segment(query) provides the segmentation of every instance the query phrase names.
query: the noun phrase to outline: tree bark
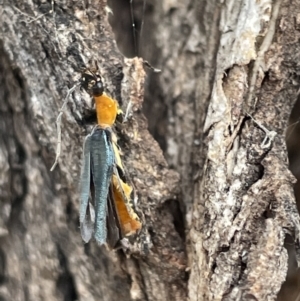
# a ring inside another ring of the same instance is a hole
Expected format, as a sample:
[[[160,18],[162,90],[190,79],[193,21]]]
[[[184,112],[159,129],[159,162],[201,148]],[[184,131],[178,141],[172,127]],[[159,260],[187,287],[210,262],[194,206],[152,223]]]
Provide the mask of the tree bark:
[[[284,135],[287,122],[299,89],[299,43],[300,5],[295,1],[189,1],[159,1],[145,4],[145,15],[135,14],[136,22],[145,22],[140,40],[142,57],[163,71],[158,75],[149,70],[144,103],[145,66],[142,59],[124,57],[117,48],[109,23],[106,2],[101,0],[75,1],[29,2],[2,0],[0,10],[1,31],[0,40],[1,97],[0,110],[0,189],[1,201],[0,300],[271,300],[275,300],[287,273],[287,252],[284,246],[285,236],[293,236],[297,252],[299,245],[299,219],[293,192],[294,177],[289,171]],[[110,251],[94,242],[84,245],[80,237],[78,211],[78,187],[83,140],[93,127],[84,118],[92,108],[90,97],[78,88],[72,94],[62,120],[62,150],[58,166],[52,174],[49,170],[54,160],[57,140],[55,121],[67,92],[80,79],[80,70],[90,66],[91,61],[98,61],[107,91],[125,108],[130,100],[133,105],[132,115],[128,122],[116,127],[125,165],[136,189],[138,197],[137,210],[143,221],[143,228],[138,235],[127,240],[119,250]],[[109,4],[115,14],[109,17],[115,29],[123,20],[125,7],[112,0]],[[128,53],[122,41],[124,26],[116,34],[119,48]],[[148,120],[150,129],[164,151],[167,163],[159,146],[148,131]]]

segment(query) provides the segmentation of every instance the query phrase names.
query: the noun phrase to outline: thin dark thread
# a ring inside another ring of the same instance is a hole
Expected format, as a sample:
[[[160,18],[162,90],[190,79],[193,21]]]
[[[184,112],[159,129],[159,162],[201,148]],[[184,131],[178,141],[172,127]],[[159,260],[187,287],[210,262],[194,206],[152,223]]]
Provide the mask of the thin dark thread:
[[[142,39],[143,35],[142,37],[144,26],[145,13],[146,7],[146,0],[143,0],[143,3],[142,18],[140,32],[139,36],[139,40],[138,51],[137,55],[139,55],[140,51],[140,47],[142,42]]]

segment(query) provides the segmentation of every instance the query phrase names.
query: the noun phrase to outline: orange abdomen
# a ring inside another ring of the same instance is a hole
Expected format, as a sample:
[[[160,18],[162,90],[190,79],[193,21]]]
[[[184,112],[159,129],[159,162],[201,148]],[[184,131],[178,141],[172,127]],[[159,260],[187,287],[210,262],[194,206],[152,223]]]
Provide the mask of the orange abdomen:
[[[132,189],[129,185],[125,183],[120,179],[118,180],[114,174],[113,179],[113,192],[116,209],[118,215],[121,228],[123,235],[130,235],[134,234],[137,230],[141,229],[142,225],[137,215],[131,206],[130,201],[130,196]],[[120,181],[122,187],[121,188],[118,182]],[[123,194],[121,191],[122,188]],[[125,200],[124,198],[125,195]]]
[[[99,125],[103,128],[111,127],[114,123],[118,112],[118,105],[117,101],[109,97],[105,94],[104,93],[100,96],[94,97],[95,102],[96,106],[97,120]]]

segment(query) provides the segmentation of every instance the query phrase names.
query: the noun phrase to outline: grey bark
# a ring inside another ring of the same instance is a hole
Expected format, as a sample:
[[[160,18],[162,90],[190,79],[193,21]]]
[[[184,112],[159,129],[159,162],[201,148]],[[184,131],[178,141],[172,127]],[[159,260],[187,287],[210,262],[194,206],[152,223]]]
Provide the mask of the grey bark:
[[[0,7],[1,129],[0,147],[1,243],[0,295],[3,300],[265,300],[275,300],[287,272],[287,253],[284,247],[284,239],[289,233],[299,245],[299,220],[293,193],[294,178],[288,170],[284,131],[299,88],[299,22],[300,5],[295,1],[201,1],[197,3],[184,1],[147,3],[144,31],[149,43],[144,57],[154,66],[163,70],[160,75],[149,72],[144,110],[149,120],[149,127],[163,147],[168,162],[177,172],[169,168],[158,145],[147,130],[147,121],[142,112],[145,76],[142,59],[125,59],[116,46],[107,18],[106,2],[100,1],[61,1],[37,3],[3,0]],[[62,127],[63,143],[59,165],[53,173],[48,172],[55,157],[56,139],[55,120],[67,92],[80,77],[80,69],[89,66],[91,60],[98,60],[108,92],[125,108],[130,99],[133,104],[133,115],[127,123],[116,127],[124,161],[139,196],[137,208],[144,225],[138,236],[129,240],[123,250],[109,251],[93,242],[86,245],[82,243],[78,226],[78,184],[83,138],[92,128],[82,120],[91,109],[90,97],[79,88],[73,93],[63,118]],[[275,133],[275,137],[264,142],[266,134]],[[113,10],[116,15],[119,7],[112,1]]]
[[[182,176],[181,181],[183,201],[187,206],[188,250],[190,274],[188,290],[189,300],[274,300],[285,278],[287,269],[287,253],[283,243],[287,233],[294,235],[297,246],[299,242],[299,219],[294,199],[293,188],[294,179],[288,170],[284,133],[289,115],[297,96],[299,85],[297,77],[299,73],[298,25],[300,4],[295,1],[226,1],[222,4],[216,1],[202,1],[197,4],[179,2],[162,5],[161,15],[157,15],[156,22],[159,28],[155,31],[157,44],[162,48],[158,57],[164,68],[160,93],[167,103],[169,117],[166,154]],[[258,126],[257,122],[277,134],[270,147],[264,148],[262,143],[265,137],[264,128]],[[174,153],[174,142],[179,151]],[[252,120],[246,113],[250,113],[256,121]]]

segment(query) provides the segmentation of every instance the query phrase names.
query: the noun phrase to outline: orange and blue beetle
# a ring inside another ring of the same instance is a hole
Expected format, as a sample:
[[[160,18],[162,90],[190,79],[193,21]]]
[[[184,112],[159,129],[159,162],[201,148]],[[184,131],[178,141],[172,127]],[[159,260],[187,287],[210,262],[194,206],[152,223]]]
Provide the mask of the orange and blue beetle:
[[[140,229],[142,225],[138,216],[133,209],[131,200],[132,188],[125,180],[125,174],[117,144],[117,139],[112,128],[115,122],[117,115],[121,112],[117,101],[105,94],[102,80],[97,67],[95,70],[87,69],[82,73],[81,86],[93,97],[96,107],[97,121],[97,125],[85,139],[83,150],[83,160],[81,176],[80,209],[80,226],[82,238],[87,243],[93,236],[100,245],[107,243],[110,247],[114,248],[123,237],[134,234]]]

